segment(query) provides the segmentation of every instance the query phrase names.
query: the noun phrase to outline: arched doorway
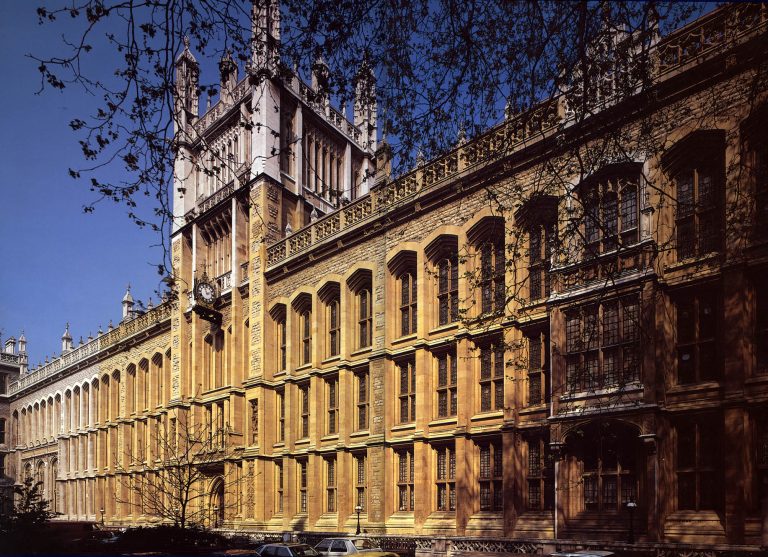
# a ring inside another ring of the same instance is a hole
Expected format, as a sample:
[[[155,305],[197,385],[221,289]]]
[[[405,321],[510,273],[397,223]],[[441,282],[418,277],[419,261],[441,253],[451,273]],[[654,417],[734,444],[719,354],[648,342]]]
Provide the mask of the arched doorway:
[[[211,520],[211,526],[214,528],[218,528],[222,526],[225,518],[225,509],[224,484],[222,478],[217,478],[213,481],[210,493],[210,500],[209,509]]]

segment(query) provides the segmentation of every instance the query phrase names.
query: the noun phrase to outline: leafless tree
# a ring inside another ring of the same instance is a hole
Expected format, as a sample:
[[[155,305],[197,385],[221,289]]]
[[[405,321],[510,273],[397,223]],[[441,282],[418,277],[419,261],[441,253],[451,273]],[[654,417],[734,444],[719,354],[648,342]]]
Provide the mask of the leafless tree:
[[[154,429],[150,434],[151,443],[149,447],[141,445],[134,450],[125,452],[116,472],[125,497],[118,496],[118,502],[132,505],[144,515],[184,528],[196,525],[210,526],[217,525],[228,510],[239,504],[241,488],[247,479],[226,461],[232,452],[228,450],[226,426],[222,428],[213,427],[209,424],[190,423],[183,414],[178,420],[172,419]]]

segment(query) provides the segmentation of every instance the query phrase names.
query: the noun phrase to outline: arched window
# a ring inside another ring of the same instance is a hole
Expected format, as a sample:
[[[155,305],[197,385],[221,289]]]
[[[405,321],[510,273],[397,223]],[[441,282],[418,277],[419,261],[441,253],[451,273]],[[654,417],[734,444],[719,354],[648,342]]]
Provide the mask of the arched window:
[[[626,248],[639,242],[639,215],[638,192],[641,176],[641,169],[639,163],[631,163],[609,165],[588,178],[579,185],[579,194],[582,206],[583,218],[583,234],[585,250],[585,257],[592,257],[621,248]]]
[[[438,325],[444,325],[454,322],[458,320],[458,256],[455,252],[447,254],[438,261],[438,290],[437,294],[438,308]]]
[[[338,282],[329,282],[319,289],[318,296],[323,303],[325,308],[324,318],[325,342],[325,353],[326,357],[334,357],[339,355],[341,351],[341,325],[342,319],[340,301],[340,286]]]
[[[297,358],[299,365],[307,365],[312,363],[312,297],[308,294],[301,294],[292,304],[296,319],[295,321],[298,327],[294,327],[293,339],[298,340],[298,348],[294,348],[294,354],[298,351]]]
[[[391,323],[401,337],[417,333],[417,301],[418,295],[417,270],[417,257],[415,251],[400,251],[388,263],[389,269],[395,280],[394,289],[396,298],[399,304],[399,319]]]
[[[720,249],[722,219],[723,195],[723,186],[725,170],[725,134],[723,130],[697,130],[687,135],[664,153],[662,164],[665,171],[674,181],[676,198],[675,230],[677,255],[678,259],[700,256]]]
[[[372,301],[371,292],[369,287],[363,287],[358,293],[357,299],[358,311],[358,327],[359,339],[358,344],[360,348],[371,346],[372,342]]]
[[[370,270],[362,269],[356,272],[349,278],[348,283],[351,290],[355,296],[355,308],[357,336],[356,347],[358,349],[368,348],[372,345],[373,325],[372,317],[373,313],[372,286],[372,274]]]

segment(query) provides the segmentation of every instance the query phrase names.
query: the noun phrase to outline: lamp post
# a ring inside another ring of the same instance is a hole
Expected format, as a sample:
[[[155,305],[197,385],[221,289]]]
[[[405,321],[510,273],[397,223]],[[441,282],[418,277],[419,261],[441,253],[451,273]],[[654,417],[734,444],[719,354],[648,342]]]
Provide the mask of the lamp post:
[[[104,521],[105,509],[102,507],[100,510],[101,518],[101,522],[102,526],[104,525]]]
[[[634,522],[633,518],[635,509],[637,508],[637,504],[633,501],[629,501],[626,505],[629,512],[629,530],[627,544],[635,544],[634,526]]]
[[[356,535],[358,535],[361,533],[360,522],[360,513],[361,513],[363,509],[361,505],[356,505],[355,510],[357,514],[357,526]]]

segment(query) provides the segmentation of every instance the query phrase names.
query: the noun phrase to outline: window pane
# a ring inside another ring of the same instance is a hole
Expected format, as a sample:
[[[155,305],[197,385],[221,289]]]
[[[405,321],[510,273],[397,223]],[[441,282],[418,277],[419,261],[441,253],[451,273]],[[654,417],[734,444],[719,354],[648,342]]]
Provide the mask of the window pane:
[[[636,228],[638,219],[637,212],[637,188],[633,185],[625,187],[621,194],[621,225],[622,232]]]

